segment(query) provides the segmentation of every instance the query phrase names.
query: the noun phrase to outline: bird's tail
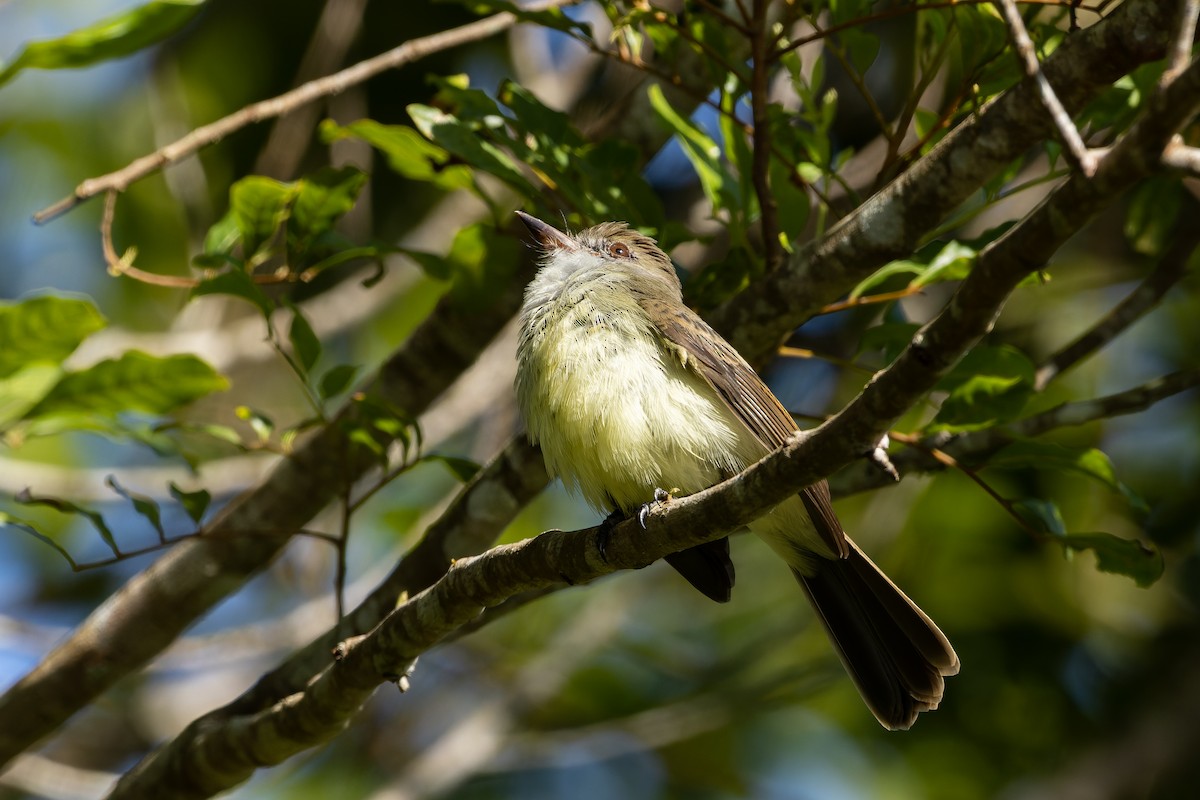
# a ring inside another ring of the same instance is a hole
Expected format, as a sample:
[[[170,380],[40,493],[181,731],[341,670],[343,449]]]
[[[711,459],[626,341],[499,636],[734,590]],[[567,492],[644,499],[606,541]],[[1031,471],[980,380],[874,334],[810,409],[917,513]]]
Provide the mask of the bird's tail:
[[[841,659],[868,707],[883,726],[889,729],[909,729],[920,712],[937,708],[944,693],[944,677],[958,673],[959,660],[948,640],[931,619],[896,586],[852,541],[848,558],[833,560],[821,559],[813,576],[792,570],[816,610]]]

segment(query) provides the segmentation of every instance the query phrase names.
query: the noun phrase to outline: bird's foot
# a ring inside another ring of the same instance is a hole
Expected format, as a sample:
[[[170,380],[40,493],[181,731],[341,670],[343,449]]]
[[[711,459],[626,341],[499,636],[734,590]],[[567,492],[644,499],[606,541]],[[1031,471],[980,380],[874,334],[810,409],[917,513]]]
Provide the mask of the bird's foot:
[[[660,505],[664,505],[670,502],[672,498],[672,494],[681,491],[677,488],[674,488],[669,491],[657,487],[654,492],[654,499],[647,503],[643,504],[639,510],[637,518],[644,531],[647,527],[647,520],[652,510]]]

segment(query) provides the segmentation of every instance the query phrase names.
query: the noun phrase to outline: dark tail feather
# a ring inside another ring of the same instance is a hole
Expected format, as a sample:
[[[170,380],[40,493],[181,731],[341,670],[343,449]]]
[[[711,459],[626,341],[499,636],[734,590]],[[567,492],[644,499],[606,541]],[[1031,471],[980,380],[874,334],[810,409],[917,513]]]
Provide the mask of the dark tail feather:
[[[730,600],[735,577],[733,564],[730,558],[729,538],[725,537],[666,556],[665,560],[694,587],[712,600],[723,603]]]
[[[814,606],[841,659],[870,710],[885,728],[908,729],[922,711],[937,709],[944,692],[944,677],[958,673],[960,663],[951,645],[936,625],[851,542],[847,559],[821,561],[816,575],[808,576],[792,570]]]

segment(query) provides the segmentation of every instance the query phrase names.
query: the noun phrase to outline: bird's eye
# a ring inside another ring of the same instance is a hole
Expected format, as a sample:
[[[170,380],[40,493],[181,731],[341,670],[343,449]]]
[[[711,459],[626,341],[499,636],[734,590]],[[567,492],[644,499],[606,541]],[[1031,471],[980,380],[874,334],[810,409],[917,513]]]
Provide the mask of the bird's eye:
[[[629,258],[631,254],[630,248],[622,242],[615,242],[609,245],[608,250],[609,255],[615,258]]]

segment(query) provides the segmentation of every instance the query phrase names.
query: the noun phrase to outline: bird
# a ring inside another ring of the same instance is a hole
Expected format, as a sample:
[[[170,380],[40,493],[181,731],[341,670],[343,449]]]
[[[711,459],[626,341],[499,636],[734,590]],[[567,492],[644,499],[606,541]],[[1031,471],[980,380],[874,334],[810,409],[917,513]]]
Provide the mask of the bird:
[[[794,419],[740,354],[683,301],[681,284],[672,262],[654,240],[622,222],[605,222],[577,232],[566,232],[518,210],[538,249],[538,270],[525,291],[519,322],[515,391],[530,440],[540,446],[548,473],[611,519],[634,515],[667,490],[687,496],[735,475],[786,442],[798,429]],[[887,730],[909,729],[921,712],[936,709],[944,697],[944,679],[959,672],[959,658],[939,627],[883,573],[845,533],[832,506],[828,483],[820,480],[746,526],[783,559],[810,603],[868,709]],[[729,601],[735,577],[727,537],[668,556],[667,561],[705,595],[720,602]]]

